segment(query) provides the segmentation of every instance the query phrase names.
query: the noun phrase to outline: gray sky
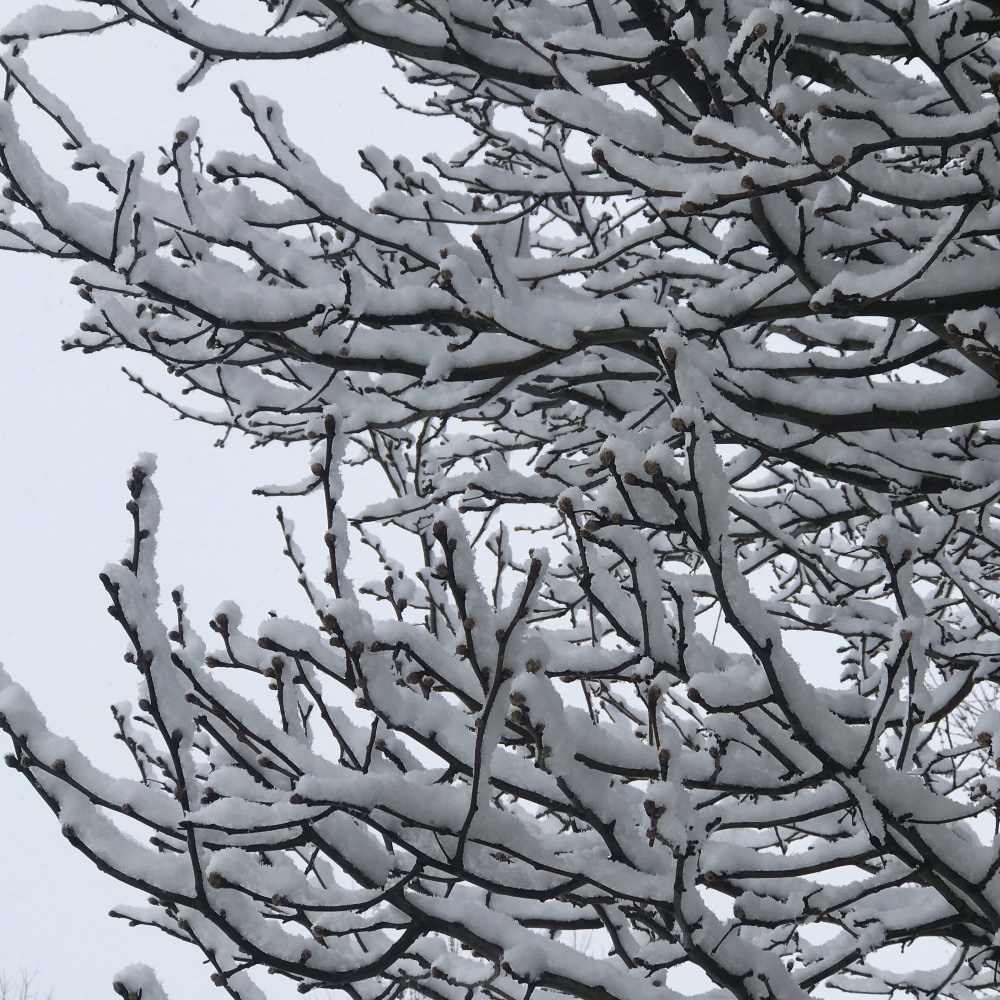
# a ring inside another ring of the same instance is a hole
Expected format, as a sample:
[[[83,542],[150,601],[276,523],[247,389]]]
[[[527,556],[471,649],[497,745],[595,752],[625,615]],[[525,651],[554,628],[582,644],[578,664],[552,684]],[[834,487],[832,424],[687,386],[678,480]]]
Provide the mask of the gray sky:
[[[56,731],[71,737],[99,765],[127,775],[129,761],[114,739],[109,704],[134,695],[134,672],[123,663],[124,637],[105,612],[106,598],[96,576],[105,563],[122,556],[130,524],[124,510],[126,474],[140,450],[159,454],[158,486],[164,506],[159,565],[164,588],[184,582],[194,623],[201,629],[221,599],[240,602],[249,630],[271,609],[303,619],[310,615],[282,552],[272,501],[249,495],[255,484],[301,479],[307,455],[303,448],[250,450],[241,440],[216,449],[217,430],[174,418],[170,412],[129,385],[118,367],[137,362],[121,352],[89,357],[60,351],[60,341],[77,327],[83,305],[67,282],[73,270],[42,259],[0,255],[0,328],[5,360],[0,390],[0,661],[30,691]],[[188,94],[178,95],[173,83],[188,66],[187,51],[136,27],[98,38],[39,42],[28,53],[29,63],[42,82],[69,102],[94,139],[123,156],[141,149],[155,165],[157,145],[168,141],[179,118],[196,114],[209,147],[253,149],[253,138],[227,87],[238,77],[282,102],[290,132],[340,180],[366,196],[374,183],[357,166],[357,149],[370,143],[418,157],[440,124],[395,111],[379,87],[403,83],[380,54],[354,49],[300,65],[220,67]],[[110,998],[113,973],[135,960],[154,964],[174,1000],[217,996],[194,951],[147,929],[131,929],[107,917],[108,909],[137,895],[98,873],[60,837],[58,822],[15,773],[0,767],[0,972],[38,971],[38,986],[52,989],[56,1000]],[[284,504],[301,529],[297,537],[307,552],[320,524],[317,505],[307,500]],[[62,154],[53,132],[26,118],[26,129],[43,161],[55,166]],[[3,20],[33,5],[23,0],[3,0]],[[444,152],[462,142],[454,130],[451,138],[433,140]],[[229,2],[199,5],[222,18]]]

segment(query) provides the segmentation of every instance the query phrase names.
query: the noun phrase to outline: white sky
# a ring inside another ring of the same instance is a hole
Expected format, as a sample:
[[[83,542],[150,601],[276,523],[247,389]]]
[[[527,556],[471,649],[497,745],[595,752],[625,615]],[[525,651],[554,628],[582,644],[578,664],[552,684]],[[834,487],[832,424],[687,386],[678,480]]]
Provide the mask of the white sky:
[[[30,690],[55,731],[71,737],[100,765],[129,774],[126,754],[114,739],[109,704],[134,695],[134,671],[122,662],[123,636],[105,612],[106,598],[97,577],[104,564],[123,555],[129,526],[124,482],[139,451],[157,452],[160,468],[156,481],[164,504],[159,563],[164,589],[184,582],[193,621],[201,629],[221,599],[240,602],[249,631],[271,609],[300,618],[309,614],[282,552],[272,501],[249,495],[256,484],[300,479],[307,456],[304,448],[249,450],[240,440],[216,449],[217,430],[174,418],[162,405],[140,394],[117,369],[137,360],[120,352],[88,357],[60,351],[60,341],[77,327],[84,306],[67,282],[73,270],[42,259],[0,254],[0,328],[4,365],[0,388],[0,662]],[[356,149],[371,143],[415,158],[431,144],[446,152],[464,142],[455,129],[443,139],[439,123],[395,111],[380,86],[404,86],[381,55],[356,48],[302,64],[222,66],[191,92],[178,96],[173,84],[189,64],[186,50],[139,28],[117,29],[102,39],[55,40],[36,44],[26,53],[35,74],[71,105],[94,139],[123,156],[142,149],[155,165],[157,145],[168,141],[179,118],[196,113],[209,147],[251,148],[254,140],[227,87],[238,77],[282,102],[289,131],[340,180],[367,197],[374,180],[358,170]],[[136,900],[136,894],[100,874],[61,837],[58,823],[19,776],[0,766],[0,972],[37,971],[37,984],[59,1000],[110,998],[113,974],[135,960],[154,965],[174,1000],[218,996],[193,950],[148,929],[130,929],[106,916],[114,904]],[[317,505],[308,500],[284,503],[301,528],[298,539],[306,551],[319,523]],[[63,155],[52,130],[25,125],[43,161],[55,167]],[[2,0],[2,22],[33,5],[25,0]],[[222,0],[198,8],[224,12]]]

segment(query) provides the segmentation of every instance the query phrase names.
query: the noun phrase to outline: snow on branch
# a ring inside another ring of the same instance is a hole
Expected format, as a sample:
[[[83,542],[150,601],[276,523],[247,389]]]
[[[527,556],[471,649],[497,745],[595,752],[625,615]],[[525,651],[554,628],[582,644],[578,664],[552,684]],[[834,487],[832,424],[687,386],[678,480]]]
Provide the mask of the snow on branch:
[[[257,1000],[260,969],[360,1000],[392,1000],[410,990],[435,1000],[714,998],[793,1000],[839,992],[964,1000],[997,994],[1000,617],[1000,436],[998,18],[983,2],[592,0],[586,4],[460,0],[267,0],[267,20],[222,27],[166,0],[105,0],[99,15],[40,7],[5,29],[0,134],[3,247],[79,261],[75,282],[87,311],[68,348],[129,350],[156,358],[185,385],[179,396],[132,376],[178,412],[271,442],[308,442],[308,476],[285,493],[314,495],[326,512],[326,569],[314,579],[283,510],[279,527],[314,623],[271,618],[249,634],[234,603],[222,604],[210,625],[219,648],[209,652],[174,590],[170,624],[161,621],[153,550],[158,512],[148,456],[128,480],[133,533],[125,558],[100,577],[139,679],[138,701],[113,706],[116,733],[137,769],[134,781],[102,775],[74,745],[51,734],[25,691],[2,675],[0,723],[14,745],[8,759],[55,811],[71,844],[150,902],[115,914],[191,942],[230,997]],[[289,134],[277,103],[236,82],[232,102],[253,124],[259,149],[205,157],[197,120],[179,122],[155,164],[109,152],[31,72],[28,56],[51,36],[113,31],[126,20],[182,41],[196,56],[185,87],[223,60],[300,58],[359,43],[383,48],[428,103],[416,110],[464,122],[470,141],[452,157],[430,149],[420,164],[369,147],[361,157],[384,191],[363,207]],[[17,123],[31,101],[64,132],[64,154],[31,150]],[[361,510],[344,510],[342,477],[361,466],[381,472],[386,488]],[[104,186],[101,203],[74,202],[57,179],[59,154]],[[114,986],[126,1000],[162,995],[152,971],[131,966]],[[349,546],[363,543],[380,560],[382,578],[356,584]],[[222,682],[232,670],[252,675],[269,697],[251,701]],[[919,962],[889,960],[895,945],[919,949]]]

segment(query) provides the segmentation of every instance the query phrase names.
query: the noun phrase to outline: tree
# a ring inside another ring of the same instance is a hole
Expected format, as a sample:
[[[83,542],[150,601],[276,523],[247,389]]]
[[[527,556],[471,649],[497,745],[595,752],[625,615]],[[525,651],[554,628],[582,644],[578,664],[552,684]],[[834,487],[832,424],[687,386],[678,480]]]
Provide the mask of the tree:
[[[36,986],[36,974],[22,970],[16,979],[4,972],[0,972],[0,1000],[52,1000],[51,990],[44,995]]]
[[[100,0],[94,12],[40,8],[5,29],[6,102],[0,106],[5,246],[80,261],[75,281],[90,309],[68,347],[133,350],[156,358],[222,415],[135,379],[181,413],[272,442],[310,441],[310,475],[288,493],[318,492],[327,514],[324,582],[311,577],[280,511],[288,551],[317,622],[267,619],[253,639],[229,603],[210,622],[222,649],[208,654],[174,590],[175,623],[160,620],[153,548],[159,507],[146,457],[129,477],[133,541],[101,577],[140,679],[138,706],[115,705],[115,725],[140,774],[135,782],[101,775],[74,746],[51,735],[26,694],[4,675],[0,710],[16,767],[57,812],[69,842],[115,878],[150,895],[149,905],[115,912],[193,943],[233,998],[260,996],[249,971],[265,967],[299,984],[387,1000],[409,989],[434,998],[670,998],[700,969],[709,994],[756,1000],[841,992],[967,998],[996,993],[1000,912],[996,684],[1000,667],[998,152],[998,22],[992,3],[776,0],[768,9],[730,0],[590,0],[585,4],[448,0],[266,0],[275,25],[220,26],[169,0]],[[386,191],[361,208],[284,129],[277,105],[234,84],[263,152],[205,157],[195,120],[181,122],[150,177],[140,157],[122,160],[90,139],[67,106],[31,76],[23,53],[43,38],[139,26],[179,39],[195,56],[185,87],[225,60],[307,58],[355,43],[388,50],[428,115],[449,115],[469,126],[469,146],[449,159],[429,151],[422,167],[369,148],[361,156]],[[15,109],[30,99],[64,131],[70,163],[103,185],[103,202],[76,203],[19,136]],[[382,470],[387,497],[359,512],[341,509],[341,471],[361,464]],[[228,669],[252,673],[275,693],[271,713],[218,680]],[[379,555],[385,579],[356,587],[347,560],[352,538]],[[124,998],[160,995],[151,972],[134,966],[115,985]],[[893,945],[921,947],[918,963],[886,960]]]

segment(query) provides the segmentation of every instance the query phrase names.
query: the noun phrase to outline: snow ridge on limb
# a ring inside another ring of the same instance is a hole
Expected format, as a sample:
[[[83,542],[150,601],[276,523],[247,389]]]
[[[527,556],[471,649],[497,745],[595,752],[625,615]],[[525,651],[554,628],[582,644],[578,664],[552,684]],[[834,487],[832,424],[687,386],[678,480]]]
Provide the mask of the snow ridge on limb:
[[[969,488],[996,479],[995,459],[974,439],[947,452],[903,430],[937,430],[994,418],[997,407],[992,270],[995,98],[988,80],[993,50],[976,4],[950,4],[948,17],[922,8],[889,14],[870,4],[857,17],[785,4],[700,15],[695,27],[667,7],[606,16],[555,6],[536,19],[520,9],[487,14],[473,3],[387,10],[376,4],[282,6],[280,17],[322,26],[317,33],[385,46],[404,62],[411,79],[455,89],[430,100],[434,113],[455,115],[475,131],[474,143],[451,161],[429,154],[427,170],[370,148],[362,156],[387,189],[368,210],[357,205],[286,133],[276,104],[234,84],[236,99],[263,141],[266,157],[223,152],[201,169],[196,121],[180,123],[158,166],[160,185],[92,142],[66,107],[32,76],[21,54],[46,35],[76,31],[73,17],[42,8],[7,31],[11,109],[25,92],[61,124],[78,169],[96,171],[114,198],[107,208],[71,205],[20,138],[9,110],[0,131],[10,201],[5,240],[12,247],[87,259],[77,281],[96,307],[73,344],[89,350],[118,345],[154,354],[195,387],[218,393],[210,358],[239,359],[222,387],[239,426],[265,440],[303,437],[310,414],[336,402],[360,426],[400,423],[417,414],[464,412],[466,401],[501,406],[511,382],[543,399],[558,387],[590,393],[580,355],[599,350],[610,384],[658,379],[650,338],[664,328],[706,347],[706,402],[730,434],[872,490],[885,480],[909,489]],[[207,60],[286,57],[297,37],[240,31],[240,47],[193,12],[123,2],[119,13],[183,39]],[[538,140],[497,127],[495,111],[515,107],[540,131]],[[265,203],[252,194],[254,178],[266,179],[288,193],[285,202]],[[922,59],[931,77],[920,81],[894,67],[894,59]],[[896,377],[914,366],[948,376],[942,385]],[[604,87],[626,83],[644,107],[624,106]],[[288,359],[292,378],[266,375],[275,349]],[[376,375],[383,390],[372,400],[365,375]],[[575,135],[590,144],[587,157],[568,146]],[[785,349],[788,339],[802,347],[793,366]]]
[[[926,661],[945,662],[948,646],[914,639],[927,603],[904,618],[876,601],[867,622],[868,661],[856,674],[855,694],[810,684],[783,644],[798,603],[816,595],[823,570],[844,620],[826,623],[856,637],[865,605],[849,592],[889,581],[903,602],[919,597],[899,564],[914,561],[912,542],[891,512],[871,522],[875,539],[855,541],[887,566],[879,572],[819,550],[772,522],[769,543],[745,541],[753,522],[705,499],[734,493],[705,419],[685,404],[667,417],[682,445],[635,452],[621,439],[607,439],[591,467],[604,483],[563,492],[555,506],[565,523],[549,533],[572,543],[554,565],[541,551],[519,560],[500,535],[478,544],[460,514],[441,506],[409,520],[432,558],[414,574],[388,563],[386,581],[361,587],[393,610],[387,618],[364,610],[348,577],[328,572],[324,587],[309,581],[285,520],[289,553],[317,612],[318,627],[272,617],[254,640],[242,632],[238,607],[226,602],[211,622],[224,647],[206,656],[175,591],[179,625],[169,631],[156,617],[153,547],[158,506],[145,458],[128,479],[134,536],[125,559],[101,576],[130,644],[125,659],[141,672],[138,716],[124,703],[112,711],[140,775],[135,782],[104,777],[69,744],[51,735],[23,691],[3,675],[0,722],[15,744],[6,761],[25,775],[60,817],[69,841],[113,876],[150,894],[149,907],[121,906],[114,915],[179,936],[199,947],[232,997],[257,997],[251,970],[271,968],[308,989],[328,986],[372,996],[407,988],[446,998],[456,989],[521,999],[528,990],[575,996],[672,996],[664,977],[691,962],[734,996],[802,996],[828,981],[850,990],[881,973],[867,959],[892,942],[993,934],[994,854],[966,824],[992,802],[990,763],[980,752],[997,726],[987,712],[969,743],[948,744],[938,719],[960,724],[969,680],[992,675],[967,667],[962,687],[928,679]],[[743,577],[760,548],[800,547],[800,582],[784,599],[762,600]],[[278,702],[272,714],[218,682],[225,668],[266,679]],[[750,653],[726,652],[697,630],[697,616],[718,607]],[[948,986],[986,988],[987,966],[948,960]],[[793,931],[814,921],[848,927],[817,951]],[[609,958],[579,952],[572,935],[585,928],[608,936]],[[342,454],[343,438],[332,415],[313,456]],[[349,527],[330,510],[327,545],[342,549]],[[476,562],[479,545],[497,559],[495,583]],[[815,875],[861,873],[826,889]],[[504,480],[495,461],[482,482],[496,489]],[[573,622],[582,598],[590,604],[589,621]],[[908,670],[909,693],[893,686],[901,668]],[[970,649],[953,617],[950,640]],[[583,699],[565,694],[567,679],[579,685]],[[520,479],[512,474],[506,487],[511,504]],[[938,521],[934,545],[950,544]],[[681,555],[699,564],[671,571]],[[130,834],[145,826],[149,847]],[[141,988],[122,974],[129,996]],[[319,460],[312,475],[331,479]]]
[[[40,9],[10,30],[0,128],[4,246],[79,259],[76,283],[89,311],[68,346],[149,353],[221,414],[135,380],[184,414],[271,441],[310,441],[309,475],[287,493],[317,493],[326,511],[324,578],[313,579],[282,511],[284,543],[317,622],[270,619],[249,636],[233,603],[221,604],[211,625],[223,647],[207,654],[175,590],[176,628],[159,621],[152,545],[157,508],[145,460],[130,477],[134,542],[103,579],[141,678],[137,712],[119,702],[113,718],[140,775],[134,783],[109,779],[47,730],[25,695],[4,676],[0,708],[17,767],[58,813],[72,843],[152,902],[116,913],[191,941],[232,997],[254,997],[254,969],[271,968],[299,985],[388,1000],[411,988],[436,1000],[674,996],[694,967],[736,1000],[902,991],[926,1000],[996,994],[1000,850],[987,819],[998,806],[996,683],[1000,680],[997,239],[997,20],[983,4],[672,2],[518,3],[268,2],[282,32],[216,26],[159,1],[113,0],[103,6],[193,47],[196,78],[221,59],[297,57],[355,42],[387,48],[410,80],[434,87],[429,109],[468,125],[470,145],[449,159],[432,152],[421,165],[368,148],[362,158],[385,191],[362,207],[286,131],[278,105],[236,83],[233,98],[258,133],[259,153],[221,152],[204,165],[196,120],[179,123],[155,167],[105,150],[31,73],[26,56],[48,36],[115,27]],[[60,124],[73,165],[104,180],[106,202],[75,204],[16,128],[25,97]],[[363,511],[342,510],[341,474],[360,464],[382,471],[386,492]],[[255,675],[275,696],[270,712],[218,680],[232,668]],[[355,585],[347,554],[360,541],[378,555],[384,576]],[[931,970],[888,972],[882,948],[920,945]]]

